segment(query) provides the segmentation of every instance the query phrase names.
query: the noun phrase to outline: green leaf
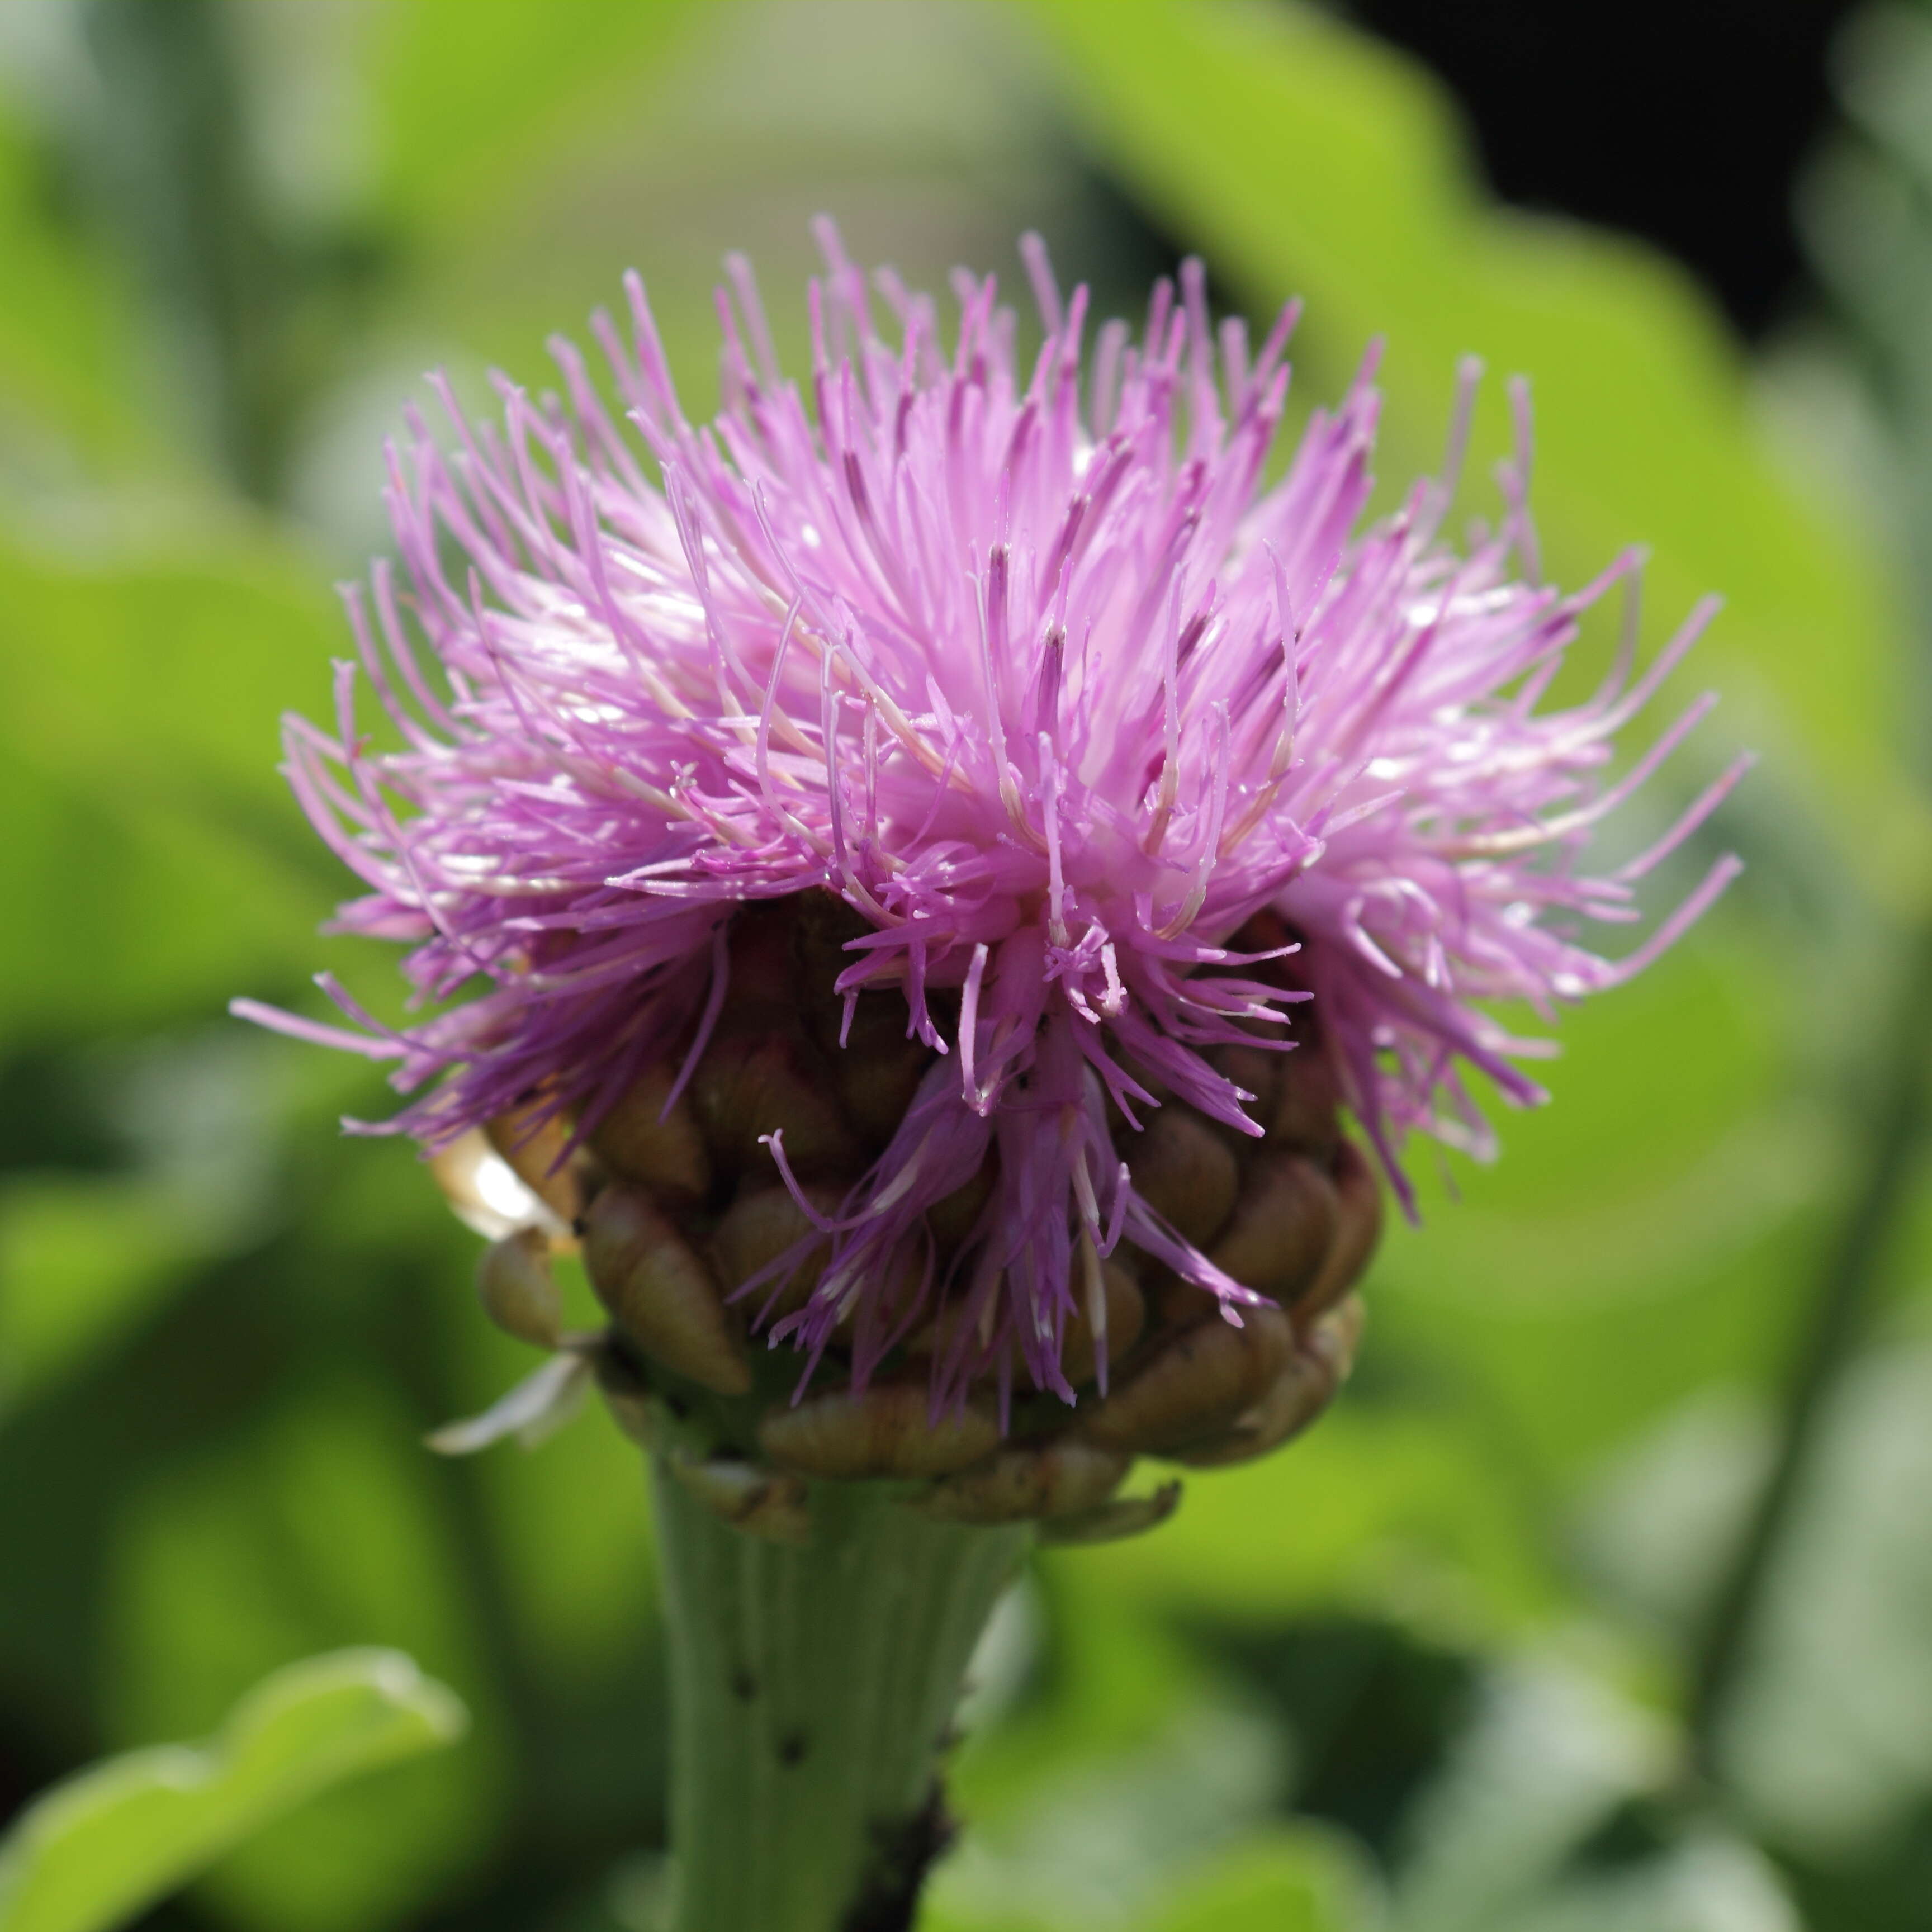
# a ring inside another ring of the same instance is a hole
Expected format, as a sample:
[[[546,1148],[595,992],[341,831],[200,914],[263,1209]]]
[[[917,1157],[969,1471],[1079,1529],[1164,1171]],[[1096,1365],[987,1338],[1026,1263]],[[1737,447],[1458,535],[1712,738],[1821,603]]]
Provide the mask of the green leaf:
[[[1334,1835],[1309,1826],[1274,1828],[1230,1846],[1179,1888],[1163,1908],[1142,1922],[1139,1932],[1343,1932],[1374,1924],[1358,1857],[1352,1857]]]
[[[1704,1827],[1663,1855],[1623,1868],[1567,1878],[1506,1918],[1483,1922],[1482,1932],[1802,1932],[1805,1925],[1837,1923],[1874,1932],[1869,1919],[1801,1920],[1775,1866],[1750,1842],[1718,1829]],[[1414,1932],[1437,1932],[1434,1925],[1424,1924]]]
[[[152,439],[136,408],[122,350],[128,336],[116,314],[113,278],[92,255],[74,224],[60,220],[32,146],[11,116],[0,116],[0,260],[6,264],[8,299],[0,308],[0,469],[50,474],[69,482],[73,456],[127,466],[135,458],[153,458]]]
[[[531,1658],[557,1695],[597,1697],[598,1684],[632,1664],[656,1621],[656,1594],[650,1520],[650,1495],[635,1446],[609,1424],[601,1410],[586,1424],[546,1438],[536,1453],[502,1453],[476,1460],[473,1478],[489,1505],[508,1611]],[[530,1370],[529,1349],[476,1319],[467,1298],[454,1308],[447,1352],[463,1363],[480,1408]]]
[[[1530,1626],[1562,1601],[1533,1516],[1504,1456],[1460,1418],[1422,1406],[1352,1402],[1348,1397],[1306,1436],[1284,1450],[1246,1465],[1190,1477],[1180,1510],[1155,1533],[1048,1561],[1079,1565],[1088,1586],[1172,1612],[1253,1616],[1319,1607],[1389,1610],[1421,1622],[1505,1630]]]
[[[0,1925],[7,1932],[92,1932],[124,1922],[253,1833],[332,1784],[454,1742],[465,1729],[465,1712],[452,1692],[423,1676],[408,1657],[390,1650],[352,1650],[309,1660],[275,1672],[237,1704],[218,1736],[203,1746],[164,1746],[131,1753],[91,1768],[55,1787],[29,1806],[0,1847]]]
[[[1408,1162],[1424,1197],[1420,1228],[1394,1217],[1368,1290],[1372,1324],[1363,1352],[1365,1376],[1391,1370],[1421,1384],[1498,1450],[1497,1477],[1551,1501],[1558,1486],[1583,1478],[1622,1441],[1708,1383],[1764,1384],[1782,1373],[1791,1314],[1808,1288],[1844,1174],[1830,1129],[1790,1061],[1820,1044],[1792,1003],[1798,978],[1742,904],[1725,907],[1667,960],[1629,986],[1565,1014],[1555,1032],[1564,1052],[1544,1074],[1553,1104],[1528,1115],[1492,1108],[1504,1152],[1492,1167],[1456,1162],[1454,1190],[1437,1183],[1438,1160],[1418,1144]]]
[[[489,1842],[503,1799],[506,1770],[501,1709],[479,1622],[484,1610],[464,1582],[464,1520],[449,1471],[420,1448],[421,1420],[365,1367],[353,1375],[319,1375],[286,1389],[259,1420],[130,1481],[116,1526],[107,1592],[110,1717],[124,1738],[180,1735],[219,1709],[272,1659],[362,1639],[403,1650],[462,1690],[475,1718],[472,1742],[463,1753],[404,1767],[389,1778],[328,1793],[300,1822],[264,1831],[209,1875],[209,1892],[226,1918],[289,1932],[345,1932],[406,1916]]]
[[[11,938],[0,960],[0,1006],[9,1033],[141,1024],[196,1010],[212,1018],[233,992],[285,988],[316,962],[312,929],[330,904],[338,871],[307,830],[275,773],[278,715],[289,707],[326,716],[328,656],[344,640],[320,585],[291,550],[250,524],[195,521],[164,548],[132,543],[58,555],[0,544],[0,806],[10,834],[0,849],[0,890],[10,908]]]
[[[1650,1796],[1666,1786],[1675,1762],[1676,1739],[1655,1715],[1634,1704],[1607,1676],[1553,1651],[1514,1654],[1494,1668],[1474,1716],[1405,1824],[1406,1855],[1394,1886],[1393,1923],[1406,1932],[1492,1932],[1546,1889],[1586,1842],[1633,1798]]]
[[[1016,1652],[994,1663],[979,1656],[968,1673],[969,1685],[1004,1676],[1004,1697],[983,1723],[963,1711],[964,1744],[948,1774],[949,1791],[976,1832],[1021,1829],[1057,1792],[1136,1760],[1159,1758],[1198,1710],[1226,1701],[1208,1663],[1160,1610],[1090,1574],[1079,1559],[1096,1552],[1077,1550],[1034,1565],[1002,1635]]]
[[[1924,1534],[1924,1499],[1932,1479],[1932,1350],[1922,1345],[1876,1352],[1851,1366],[1831,1396],[1824,1430],[1763,1601],[1746,1680],[1720,1743],[1726,1772],[1760,1832],[1823,1864],[1851,1864],[1912,1829],[1932,1798],[1932,1552]]]
[[[700,11],[689,0],[658,0],[642,7],[626,0],[578,0],[566,32],[549,13],[514,0],[410,0],[383,10],[370,70],[377,118],[386,135],[382,200],[431,248],[448,243],[451,230],[500,221],[504,202],[526,185],[530,171],[583,142],[587,129],[605,129],[636,110],[635,84]]]
[[[0,1181],[0,1416],[29,1391],[50,1382],[111,1338],[128,1330],[181,1279],[196,1245],[170,1199],[145,1181],[114,1176],[39,1176]]]
[[[1035,1785],[1026,1802],[992,1816],[968,1800],[974,1831],[934,1876],[931,1905],[936,1924],[983,1932],[1045,1932],[1045,1928],[1134,1923],[1144,1903],[1192,1878],[1219,1852],[1264,1825],[1280,1801],[1286,1769],[1284,1739],[1263,1717],[1208,1694],[1181,1702],[1166,1726],[1135,1748],[1084,1754],[1061,1763]]]
[[[329,718],[329,658],[349,654],[348,629],[311,563],[271,528],[240,516],[189,514],[175,526],[64,548],[31,550],[14,542],[0,549],[0,584],[5,595],[5,737],[35,760],[82,776],[113,800],[156,799],[231,818],[286,800],[275,771],[278,718],[290,706]],[[300,822],[290,804],[283,823],[291,830]]]

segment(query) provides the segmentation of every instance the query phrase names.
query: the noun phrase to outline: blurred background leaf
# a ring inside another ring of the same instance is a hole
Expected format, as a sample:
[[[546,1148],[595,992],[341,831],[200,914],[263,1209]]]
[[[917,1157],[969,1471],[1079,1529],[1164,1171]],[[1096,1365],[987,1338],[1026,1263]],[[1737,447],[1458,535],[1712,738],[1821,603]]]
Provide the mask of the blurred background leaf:
[[[454,1742],[466,1728],[461,1703],[399,1652],[358,1649],[281,1667],[236,1703],[217,1737],[204,1747],[160,1746],[124,1755],[76,1775],[37,1800],[0,1844],[0,1922],[12,1932],[107,1932],[255,1833],[334,1785]]]

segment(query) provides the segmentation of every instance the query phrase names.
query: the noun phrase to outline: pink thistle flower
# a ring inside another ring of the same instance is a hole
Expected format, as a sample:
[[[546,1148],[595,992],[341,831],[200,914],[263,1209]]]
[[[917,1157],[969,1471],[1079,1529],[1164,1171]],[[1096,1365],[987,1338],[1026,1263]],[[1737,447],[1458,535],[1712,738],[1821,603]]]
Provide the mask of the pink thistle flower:
[[[833,1214],[797,1196],[832,1251],[818,1292],[774,1328],[816,1358],[856,1309],[858,1383],[943,1300],[959,1314],[935,1366],[935,1400],[1015,1371],[1072,1400],[1059,1358],[1066,1322],[1100,1294],[1100,1261],[1124,1240],[1238,1310],[1262,1298],[1216,1267],[1137,1196],[1114,1138],[1166,1093],[1247,1134],[1250,1098],[1203,1057],[1218,1044],[1296,1046],[1292,1003],[1314,999],[1342,1089],[1400,1190],[1405,1134],[1483,1135],[1460,1070],[1477,1067],[1514,1102],[1542,1099],[1480,1002],[1522,1000],[1540,1014],[1628,977],[1673,941],[1737,871],[1726,857],[1635,952],[1612,962],[1573,935],[1576,922],[1634,919],[1634,884],[1712,812],[1743,769],[1733,765],[1648,852],[1607,874],[1582,869],[1590,835],[1704,713],[1701,699],[1621,781],[1604,782],[1613,742],[1708,622],[1707,603],[1634,682],[1629,653],[1588,703],[1538,710],[1586,607],[1639,568],[1632,554],[1570,596],[1537,581],[1524,396],[1500,524],[1461,556],[1441,540],[1477,373],[1465,368],[1447,469],[1366,530],[1376,352],[1334,412],[1317,412],[1280,482],[1262,483],[1286,394],[1292,305],[1253,353],[1238,320],[1210,328],[1198,263],[1156,288],[1141,338],[1109,322],[1084,368],[1084,288],[1064,304],[1036,238],[1022,244],[1046,339],[1027,376],[992,280],[956,279],[960,318],[949,346],[931,301],[881,272],[869,287],[826,224],[807,390],[781,375],[747,266],[722,296],[725,407],[701,428],[682,412],[640,283],[628,279],[632,334],[594,319],[631,430],[613,421],[575,350],[554,341],[565,394],[536,400],[501,377],[502,428],[471,424],[439,379],[455,444],[446,454],[417,418],[387,494],[409,592],[379,562],[369,600],[346,592],[361,664],[404,742],[379,752],[356,722],[356,665],[338,667],[337,731],[289,724],[290,782],[321,834],[371,889],[341,910],[340,929],[404,941],[419,1003],[488,988],[400,1030],[369,1018],[330,984],[357,1033],[237,1005],[283,1030],[395,1060],[400,1089],[439,1082],[388,1125],[434,1144],[532,1102],[588,1131],[644,1072],[672,1058],[688,1080],[728,996],[727,923],[746,902],[824,890],[864,918],[836,992],[896,988],[909,1030],[938,1054],[890,1144]],[[998,1155],[993,1193],[940,1280],[923,1216],[985,1168]],[[1290,928],[1294,989],[1228,941],[1264,911]],[[420,669],[412,630],[441,661],[440,684]],[[769,1152],[792,1185],[782,1132]]]

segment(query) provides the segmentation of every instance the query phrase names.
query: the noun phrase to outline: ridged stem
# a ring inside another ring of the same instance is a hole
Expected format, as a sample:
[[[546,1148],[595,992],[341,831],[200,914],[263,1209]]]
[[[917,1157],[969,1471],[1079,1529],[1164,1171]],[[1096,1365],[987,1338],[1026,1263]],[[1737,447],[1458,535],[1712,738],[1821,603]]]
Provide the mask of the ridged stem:
[[[890,1484],[814,1484],[810,1543],[799,1547],[764,1540],[728,1525],[688,1493],[660,1456],[652,1472],[670,1664],[673,1743],[670,1832],[675,1868],[673,1932],[892,1932],[912,1925],[920,1884],[947,1834],[938,1778],[967,1665],[994,1604],[1022,1558],[1027,1532],[940,1523],[906,1508]]]

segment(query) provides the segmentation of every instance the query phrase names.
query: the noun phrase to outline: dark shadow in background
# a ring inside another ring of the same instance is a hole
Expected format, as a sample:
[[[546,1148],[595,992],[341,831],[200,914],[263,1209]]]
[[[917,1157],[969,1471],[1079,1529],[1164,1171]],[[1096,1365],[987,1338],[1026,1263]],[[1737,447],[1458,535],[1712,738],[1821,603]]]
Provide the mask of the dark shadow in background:
[[[1760,337],[1802,299],[1804,275],[1790,212],[1794,176],[1828,112],[1826,52],[1834,29],[1853,9],[1847,0],[1354,0],[1337,10],[1418,56],[1448,84],[1466,110],[1490,182],[1504,200],[1623,230],[1657,243],[1702,277],[1746,336]]]

